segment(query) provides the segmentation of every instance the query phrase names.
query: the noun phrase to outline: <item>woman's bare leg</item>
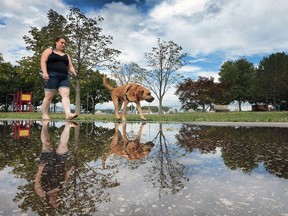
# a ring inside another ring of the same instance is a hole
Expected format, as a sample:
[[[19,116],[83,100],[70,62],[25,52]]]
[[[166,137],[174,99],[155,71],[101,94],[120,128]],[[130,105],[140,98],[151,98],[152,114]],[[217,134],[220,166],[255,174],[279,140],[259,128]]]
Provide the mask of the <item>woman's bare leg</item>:
[[[75,123],[71,121],[67,121],[64,129],[63,130],[63,131],[60,137],[60,141],[59,145],[56,150],[56,153],[59,154],[63,154],[68,152],[68,145],[70,134],[70,129],[71,127],[75,127],[79,126]]]
[[[56,91],[53,91],[45,90],[45,94],[42,104],[43,113],[42,114],[42,119],[45,120],[50,120],[49,114],[50,104],[52,100],[56,93]]]
[[[49,120],[46,120],[42,121],[41,137],[42,145],[42,151],[52,151],[52,145],[49,133],[48,132],[48,126],[50,121]]]
[[[62,100],[62,103],[63,107],[66,117],[67,120],[70,120],[78,116],[77,114],[72,114],[70,108],[70,89],[65,87],[61,87],[60,89],[59,87],[59,92],[61,96]]]

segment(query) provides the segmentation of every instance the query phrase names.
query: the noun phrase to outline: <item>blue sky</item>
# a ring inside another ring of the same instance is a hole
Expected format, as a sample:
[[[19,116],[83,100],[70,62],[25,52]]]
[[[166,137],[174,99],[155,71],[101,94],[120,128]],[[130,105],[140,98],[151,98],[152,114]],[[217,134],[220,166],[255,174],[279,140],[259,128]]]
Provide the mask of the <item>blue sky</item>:
[[[64,2],[68,4],[75,6],[73,7],[81,8],[81,9],[84,13],[88,11],[96,9],[100,9],[106,5],[108,4],[117,3],[123,3],[130,6],[133,5],[137,6],[138,9],[144,12],[145,12],[154,5],[158,1],[154,1],[136,0],[128,0],[124,1],[118,0],[65,0]]]
[[[14,64],[23,57],[31,54],[25,47],[23,36],[28,34],[31,26],[40,28],[48,23],[47,14],[48,10],[52,9],[63,15],[68,15],[70,7],[77,7],[88,17],[96,17],[100,15],[105,19],[101,25],[104,34],[113,36],[113,47],[123,52],[119,58],[123,63],[133,61],[145,68],[146,64],[143,53],[151,51],[152,47],[156,45],[158,38],[165,41],[171,40],[182,47],[184,52],[188,54],[189,64],[179,70],[184,76],[194,78],[201,76],[213,77],[217,80],[220,66],[227,60],[235,60],[241,57],[245,57],[256,65],[263,57],[276,52],[287,52],[288,48],[288,18],[287,14],[288,8],[288,1],[284,0],[168,0],[132,0],[122,1],[116,0],[112,1],[96,0],[51,0],[47,1],[27,0],[0,0],[0,50],[5,60]],[[166,96],[169,100],[164,101],[164,105],[180,107],[174,94],[175,89],[171,89]]]

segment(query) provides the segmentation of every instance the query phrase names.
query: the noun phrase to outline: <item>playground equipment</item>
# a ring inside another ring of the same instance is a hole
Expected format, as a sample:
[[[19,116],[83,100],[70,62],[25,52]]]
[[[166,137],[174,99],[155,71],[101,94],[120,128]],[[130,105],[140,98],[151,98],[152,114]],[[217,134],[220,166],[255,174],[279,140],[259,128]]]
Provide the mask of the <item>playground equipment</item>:
[[[20,91],[16,91],[14,95],[13,104],[13,111],[20,112],[31,112],[33,111],[32,98],[32,92],[24,93],[23,94],[21,89]]]
[[[12,126],[14,138],[15,139],[19,140],[21,138],[26,138],[30,139],[31,130],[30,125],[30,121],[28,120],[29,121],[21,120],[23,121],[19,121],[13,122]]]

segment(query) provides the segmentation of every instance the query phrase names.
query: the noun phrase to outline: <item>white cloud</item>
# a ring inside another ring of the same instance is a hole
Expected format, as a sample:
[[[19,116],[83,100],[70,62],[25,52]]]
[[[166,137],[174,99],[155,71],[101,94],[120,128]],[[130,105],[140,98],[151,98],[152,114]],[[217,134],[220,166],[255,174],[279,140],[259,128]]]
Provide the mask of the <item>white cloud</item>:
[[[175,0],[171,1],[164,1],[158,5],[152,10],[151,9],[150,15],[152,19],[158,21],[162,21],[169,20],[178,16],[181,17],[189,17],[196,13],[203,11],[205,4],[205,0],[199,0],[195,1],[187,0]]]
[[[25,49],[26,46],[23,37],[25,35],[29,35],[29,31],[32,26],[40,28],[45,25],[46,25],[48,21],[47,17],[47,13],[52,4],[58,11],[65,11],[67,6],[65,6],[62,2],[57,0],[49,1],[21,0],[2,0],[0,10],[0,19],[2,23],[0,34],[0,53],[2,53],[5,61],[10,62],[14,64],[24,56],[32,54]]]
[[[156,45],[157,39],[159,37],[164,40],[172,40],[183,47],[185,52],[198,57],[216,52],[220,52],[223,59],[232,58],[237,58],[237,56],[247,56],[255,54],[272,52],[277,51],[286,51],[288,47],[288,32],[285,28],[288,22],[288,16],[286,15],[288,7],[287,1],[283,0],[274,1],[270,0],[256,0],[252,1],[246,0],[239,1],[235,0],[228,1],[218,0],[169,0],[165,1],[161,1],[152,8],[145,14],[134,5],[126,5],[123,3],[114,3],[106,4],[102,9],[92,10],[86,15],[94,17],[100,15],[104,17],[103,28],[103,33],[114,36],[114,47],[122,51],[120,60],[142,62],[144,61],[144,53],[150,51],[152,47]],[[2,0],[0,10],[0,18],[6,25],[1,27],[0,38],[1,51],[7,61],[12,61],[13,63],[21,57],[21,53],[18,48],[24,49],[25,45],[22,36],[27,35],[31,25],[32,26],[40,27],[47,24],[47,12],[51,7],[58,12],[68,12],[70,6],[65,4],[59,0],[55,0],[47,2],[43,1],[25,0]],[[28,54],[25,50],[22,54]]]
[[[191,65],[187,65],[183,66],[183,67],[179,69],[179,72],[183,73],[187,73],[187,72],[191,73],[192,72],[196,72],[200,70],[201,70],[201,68],[197,66]]]
[[[122,3],[112,3],[106,5],[103,9],[94,13],[88,14],[94,17],[99,14],[104,17],[104,22],[100,25],[103,29],[103,34],[109,35],[113,35],[113,47],[120,50],[122,53],[119,58],[120,61],[125,62],[135,61],[141,65],[143,62],[145,52],[149,52],[151,48],[157,41],[157,36],[148,31],[145,22],[145,15],[138,11],[135,5],[129,6]]]
[[[288,31],[282,28],[288,23],[288,18],[286,14],[288,7],[288,3],[283,0],[278,0],[276,5],[272,0],[263,1],[259,0],[251,1],[246,0],[238,1],[231,1],[224,3],[223,1],[193,1],[185,2],[182,8],[177,10],[178,5],[183,2],[179,0],[162,3],[150,12],[150,23],[155,29],[159,28],[166,39],[172,40],[180,44],[189,53],[193,55],[198,55],[203,54],[207,55],[214,52],[223,51],[227,57],[237,55],[251,55],[261,53],[272,52],[276,50],[283,49],[287,50],[287,42]]]

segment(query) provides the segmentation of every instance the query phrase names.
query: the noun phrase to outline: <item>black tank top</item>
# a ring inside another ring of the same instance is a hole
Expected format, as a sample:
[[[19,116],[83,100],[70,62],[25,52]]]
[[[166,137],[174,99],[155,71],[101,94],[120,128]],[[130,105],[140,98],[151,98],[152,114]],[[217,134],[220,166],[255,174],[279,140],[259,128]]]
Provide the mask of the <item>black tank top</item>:
[[[67,54],[66,54],[62,56],[57,54],[52,51],[52,52],[49,56],[47,62],[47,70],[48,72],[51,71],[62,73],[68,74],[68,64],[69,62]]]

